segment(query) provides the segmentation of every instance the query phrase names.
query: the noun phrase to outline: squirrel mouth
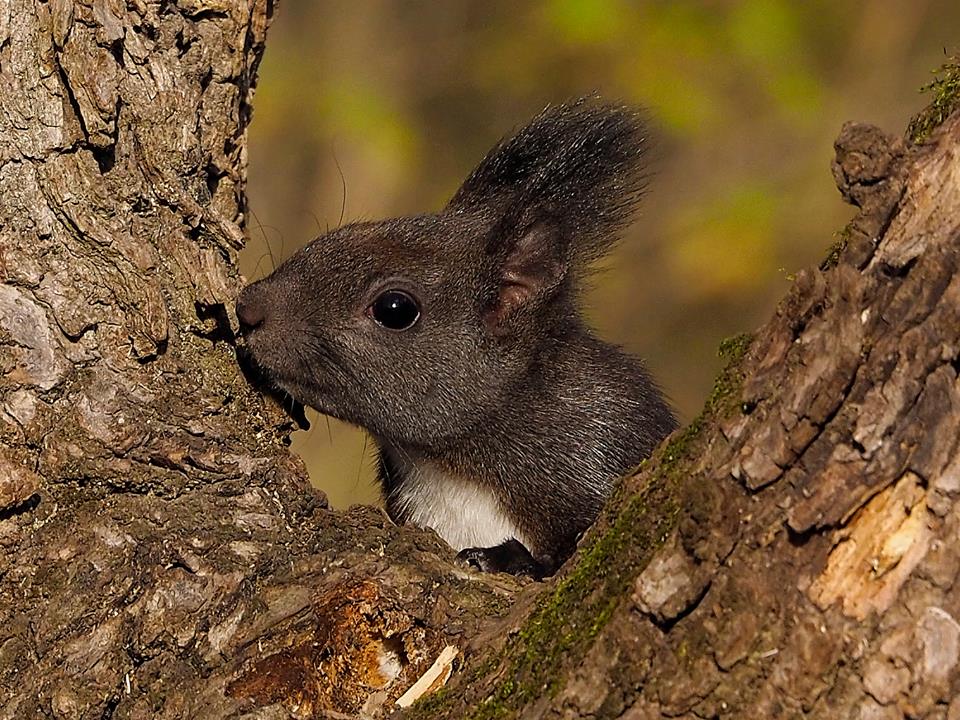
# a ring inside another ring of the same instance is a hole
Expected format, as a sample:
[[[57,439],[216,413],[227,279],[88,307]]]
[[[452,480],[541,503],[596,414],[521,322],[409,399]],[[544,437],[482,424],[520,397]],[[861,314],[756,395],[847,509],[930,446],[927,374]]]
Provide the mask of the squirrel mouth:
[[[255,390],[274,399],[300,428],[307,431],[310,427],[310,423],[305,414],[305,407],[275,375],[269,369],[258,362],[254,353],[244,343],[238,343],[236,347],[236,359],[246,380]]]

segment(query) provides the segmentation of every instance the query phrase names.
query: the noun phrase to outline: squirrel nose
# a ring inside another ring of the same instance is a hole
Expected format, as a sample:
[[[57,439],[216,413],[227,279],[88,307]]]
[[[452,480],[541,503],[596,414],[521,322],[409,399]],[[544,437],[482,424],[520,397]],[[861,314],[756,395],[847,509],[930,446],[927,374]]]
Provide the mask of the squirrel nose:
[[[263,302],[250,297],[250,293],[245,290],[238,300],[236,307],[236,313],[240,326],[241,334],[245,334],[263,324],[267,315],[266,307]]]

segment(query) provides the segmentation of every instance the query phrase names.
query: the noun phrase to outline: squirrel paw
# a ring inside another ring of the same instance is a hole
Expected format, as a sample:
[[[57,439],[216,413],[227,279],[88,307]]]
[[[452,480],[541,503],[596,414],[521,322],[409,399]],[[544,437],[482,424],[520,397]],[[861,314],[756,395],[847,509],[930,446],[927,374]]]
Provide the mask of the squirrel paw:
[[[548,573],[544,565],[537,561],[523,544],[512,538],[496,546],[485,548],[467,548],[459,552],[456,557],[456,563],[462,567],[471,567],[484,572],[503,572],[515,575],[525,575],[539,581]]]

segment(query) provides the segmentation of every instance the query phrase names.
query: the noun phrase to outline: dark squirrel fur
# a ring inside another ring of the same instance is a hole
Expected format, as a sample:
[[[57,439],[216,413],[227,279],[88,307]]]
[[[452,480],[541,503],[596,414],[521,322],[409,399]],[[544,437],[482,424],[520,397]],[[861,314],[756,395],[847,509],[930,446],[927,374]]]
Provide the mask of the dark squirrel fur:
[[[640,361],[593,336],[580,317],[580,295],[591,264],[609,250],[643,192],[645,133],[636,109],[583,100],[546,109],[516,134],[492,149],[440,213],[343,226],[313,241],[268,277],[245,288],[236,307],[249,356],[272,385],[322,412],[367,428],[380,447],[382,484],[388,513],[396,521],[432,526],[459,551],[461,561],[488,570],[520,572],[539,577],[555,571],[596,516],[617,478],[638,464],[677,425],[673,413]],[[407,330],[389,329],[410,319],[416,309],[420,314]]]

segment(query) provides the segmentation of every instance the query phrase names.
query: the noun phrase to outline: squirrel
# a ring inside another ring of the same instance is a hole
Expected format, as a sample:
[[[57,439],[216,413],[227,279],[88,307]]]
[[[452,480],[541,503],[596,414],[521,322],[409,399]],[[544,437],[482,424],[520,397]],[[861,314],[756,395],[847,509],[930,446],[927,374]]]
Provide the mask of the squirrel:
[[[592,335],[581,316],[580,297],[592,263],[610,250],[645,188],[645,130],[639,110],[590,98],[546,108],[523,128],[491,149],[441,212],[341,226],[312,241],[267,277],[244,288],[236,306],[245,359],[271,387],[318,411],[365,428],[379,446],[379,475],[387,512],[393,521],[431,528],[456,551],[459,565],[542,578],[555,572],[596,517],[616,480],[643,460],[678,424],[668,402],[639,359]]]

